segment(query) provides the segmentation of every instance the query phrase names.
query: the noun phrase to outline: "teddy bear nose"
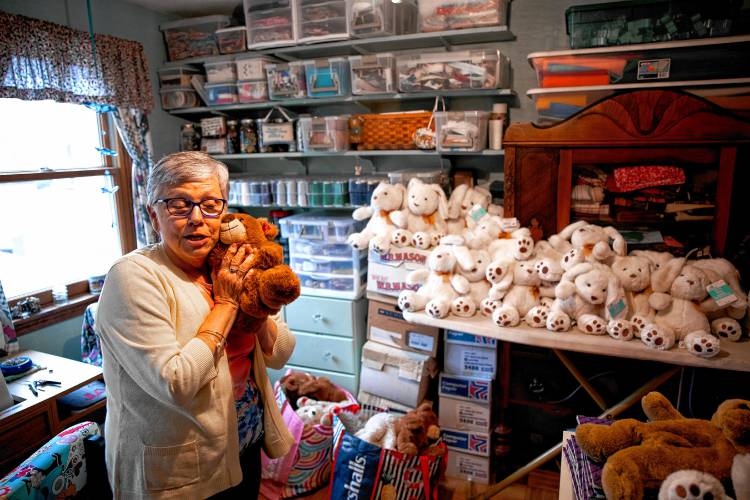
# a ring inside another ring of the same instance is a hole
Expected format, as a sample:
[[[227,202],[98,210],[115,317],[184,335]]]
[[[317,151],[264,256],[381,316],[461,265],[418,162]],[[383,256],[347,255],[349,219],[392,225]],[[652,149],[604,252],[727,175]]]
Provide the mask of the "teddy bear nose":
[[[470,272],[475,273],[473,272],[477,272],[477,268],[475,267],[473,267]]]
[[[592,295],[591,298],[592,301],[596,301],[598,299],[597,296]]]
[[[688,284],[692,286],[692,284],[693,286],[695,282],[692,280],[687,280]]]
[[[636,278],[637,276],[637,274],[633,273],[632,273],[628,276],[631,278]]]

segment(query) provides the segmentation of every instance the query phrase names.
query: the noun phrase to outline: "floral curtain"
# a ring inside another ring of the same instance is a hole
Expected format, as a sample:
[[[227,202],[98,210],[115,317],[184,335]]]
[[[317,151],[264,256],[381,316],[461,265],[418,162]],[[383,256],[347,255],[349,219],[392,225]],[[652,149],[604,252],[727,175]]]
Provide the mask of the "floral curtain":
[[[118,108],[114,113],[115,123],[126,149],[132,160],[132,180],[133,202],[135,221],[135,228],[138,248],[147,245],[157,242],[157,236],[150,223],[146,207],[147,201],[146,184],[149,173],[153,165],[152,147],[151,136],[147,116],[144,112],[135,108]]]
[[[96,58],[93,52],[89,33],[46,21],[0,12],[0,97],[33,100],[51,99],[60,102],[110,104],[118,107],[135,108],[147,112],[153,108],[153,98],[147,63],[141,43],[105,35],[95,35]]]

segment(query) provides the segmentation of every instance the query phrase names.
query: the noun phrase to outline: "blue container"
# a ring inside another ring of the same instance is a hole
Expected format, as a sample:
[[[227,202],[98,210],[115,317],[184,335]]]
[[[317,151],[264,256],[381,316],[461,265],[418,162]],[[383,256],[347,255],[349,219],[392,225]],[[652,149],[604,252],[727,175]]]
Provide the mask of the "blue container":
[[[313,98],[320,97],[326,97],[347,96],[351,95],[349,63],[345,58],[338,57],[332,58],[309,61],[304,62],[308,96]]]

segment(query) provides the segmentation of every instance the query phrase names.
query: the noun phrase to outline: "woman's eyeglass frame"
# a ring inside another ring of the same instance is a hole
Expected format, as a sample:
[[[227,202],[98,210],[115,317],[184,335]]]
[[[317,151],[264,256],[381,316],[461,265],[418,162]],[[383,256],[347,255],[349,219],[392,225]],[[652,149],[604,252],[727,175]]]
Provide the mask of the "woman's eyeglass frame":
[[[178,197],[171,198],[157,199],[155,203],[164,203],[168,213],[172,216],[180,218],[188,218],[193,212],[195,206],[198,206],[203,217],[208,218],[217,218],[222,215],[227,205],[227,200],[220,198],[207,198],[197,202],[191,200],[186,198]],[[206,212],[203,204],[206,202],[220,202],[222,203],[221,208],[219,212],[215,214]],[[190,206],[188,211],[184,214],[176,213],[176,211],[182,209],[171,207],[170,202],[174,200],[179,200],[184,202]]]

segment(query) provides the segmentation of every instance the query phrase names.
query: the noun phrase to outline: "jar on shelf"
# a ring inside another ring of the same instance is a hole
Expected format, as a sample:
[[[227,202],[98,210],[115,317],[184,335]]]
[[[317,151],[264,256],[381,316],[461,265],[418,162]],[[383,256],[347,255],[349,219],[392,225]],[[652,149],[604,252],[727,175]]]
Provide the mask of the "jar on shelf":
[[[186,123],[181,126],[181,130],[180,151],[200,151],[200,136],[192,123]]]
[[[227,120],[227,133],[225,139],[227,143],[227,154],[234,154],[239,153],[239,136],[237,124],[237,120]]]
[[[250,119],[243,119],[240,121],[239,140],[239,153],[245,154],[254,153],[257,151],[257,137],[254,120]]]

